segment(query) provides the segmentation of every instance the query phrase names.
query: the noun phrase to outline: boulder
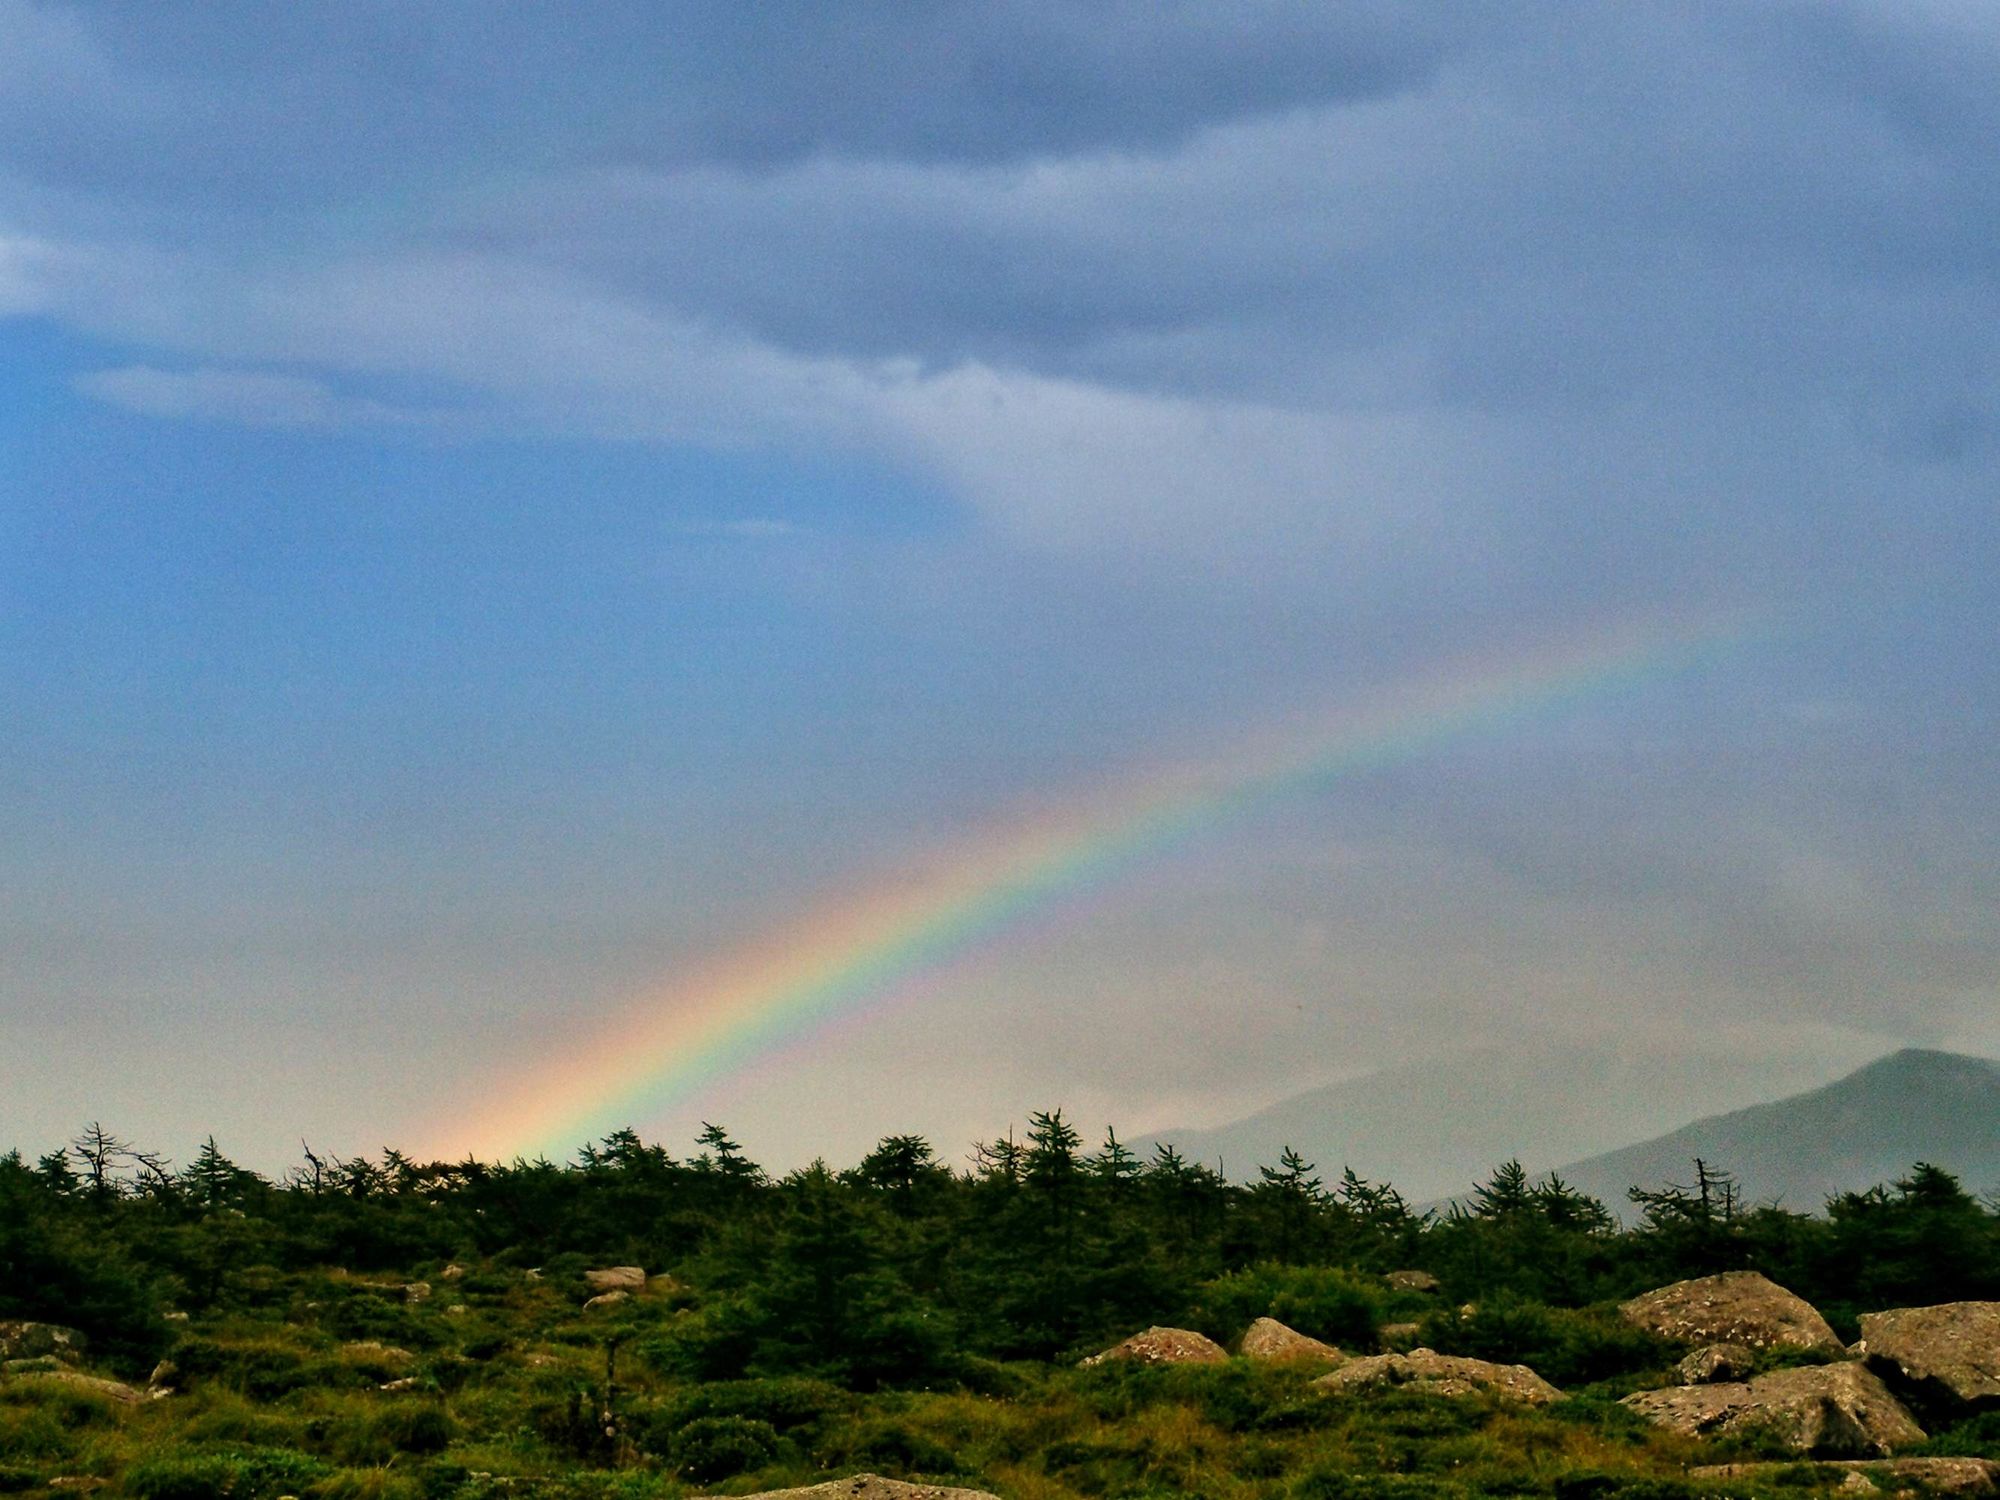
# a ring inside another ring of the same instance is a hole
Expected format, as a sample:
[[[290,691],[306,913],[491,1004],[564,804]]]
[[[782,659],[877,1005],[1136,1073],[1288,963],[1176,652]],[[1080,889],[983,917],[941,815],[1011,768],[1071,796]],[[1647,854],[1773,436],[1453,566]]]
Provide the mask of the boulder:
[[[1299,1332],[1271,1317],[1260,1317],[1254,1321],[1241,1340],[1239,1353],[1254,1361],[1274,1363],[1309,1362],[1338,1363],[1346,1360],[1346,1355],[1337,1348]]]
[[[1694,1385],[1745,1381],[1753,1373],[1756,1354],[1746,1345],[1734,1343],[1717,1343],[1704,1346],[1692,1352],[1680,1361],[1675,1370],[1683,1384]]]
[[[1396,1386],[1443,1396],[1460,1397],[1489,1393],[1509,1400],[1538,1405],[1563,1400],[1563,1393],[1526,1366],[1498,1364],[1471,1358],[1442,1355],[1424,1347],[1405,1354],[1386,1354],[1355,1359],[1313,1382],[1316,1387],[1337,1393],[1373,1387]]]
[[[75,1329],[56,1324],[30,1321],[0,1321],[0,1360],[50,1357],[62,1360],[73,1360],[81,1356],[88,1342],[84,1334]]]
[[[1800,1470],[1817,1477],[1844,1474],[1848,1480],[1860,1479],[1868,1491],[1981,1497],[2000,1495],[2000,1461],[1961,1457],[1910,1457],[1894,1459],[1831,1461],[1808,1464],[1789,1462],[1743,1463],[1703,1466],[1690,1470],[1691,1477],[1701,1480],[1754,1482],[1783,1474],[1787,1480],[1800,1476]]]
[[[617,1266],[584,1271],[584,1278],[593,1291],[601,1293],[620,1290],[634,1293],[644,1288],[647,1278],[645,1271],[637,1266]]]
[[[589,1298],[583,1305],[585,1311],[614,1306],[630,1300],[631,1294],[627,1291],[619,1289],[606,1292]]]
[[[1392,1290],[1434,1294],[1440,1290],[1440,1283],[1437,1277],[1426,1271],[1414,1269],[1407,1269],[1388,1272],[1383,1279]]]
[[[2000,1301],[1954,1303],[1865,1314],[1860,1319],[1861,1338],[1854,1351],[1865,1357],[1871,1369],[1924,1408],[1948,1412],[1963,1408],[2000,1407]]]
[[[1885,1457],[1927,1436],[1905,1407],[1860,1362],[1779,1370],[1747,1382],[1685,1386],[1635,1393],[1622,1402],[1658,1426],[1690,1436],[1734,1435],[1761,1432],[1792,1452],[1830,1458]]]
[[[735,1500],[999,1500],[989,1492],[903,1482],[871,1474],[863,1474],[808,1487],[759,1492]],[[696,1500],[715,1500],[715,1497],[696,1497]]]
[[[1648,1292],[1621,1305],[1620,1312],[1628,1323],[1661,1337],[1696,1345],[1734,1342],[1758,1350],[1775,1348],[1794,1349],[1840,1357],[1846,1349],[1822,1316],[1810,1304],[1755,1271],[1736,1271],[1677,1283]]]
[[[1089,1367],[1110,1361],[1132,1361],[1150,1364],[1213,1363],[1226,1361],[1228,1356],[1221,1346],[1200,1333],[1187,1330],[1154,1326],[1080,1362],[1080,1367]]]
[[[119,1381],[86,1375],[66,1369],[42,1373],[28,1377],[37,1381],[58,1384],[67,1389],[82,1391],[107,1398],[122,1404],[137,1405],[146,1399],[145,1393],[134,1387]]]
[[[401,1288],[405,1301],[411,1303],[418,1303],[428,1300],[432,1292],[431,1283],[419,1281],[403,1285]]]

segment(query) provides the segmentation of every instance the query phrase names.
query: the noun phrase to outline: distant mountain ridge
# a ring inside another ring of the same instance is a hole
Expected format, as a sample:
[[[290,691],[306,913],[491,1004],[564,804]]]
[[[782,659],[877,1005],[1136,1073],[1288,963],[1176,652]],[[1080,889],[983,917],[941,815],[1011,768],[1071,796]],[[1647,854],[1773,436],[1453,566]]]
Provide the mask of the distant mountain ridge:
[[[1699,1119],[1665,1135],[1559,1167],[1562,1179],[1624,1211],[1629,1187],[1689,1181],[1695,1157],[1735,1176],[1746,1203],[1776,1201],[1789,1209],[1817,1212],[1835,1192],[1862,1190],[1903,1176],[1920,1159],[1951,1172],[1975,1195],[2000,1190],[2000,1060],[1926,1049],[1905,1049],[1883,1057],[1825,1086],[1760,1105]]]
[[[1296,1147],[1330,1181],[1347,1165],[1371,1180],[1390,1182],[1412,1202],[1446,1199],[1465,1192],[1500,1162],[1514,1157],[1541,1171],[1558,1162],[1593,1161],[1608,1145],[1657,1138],[1690,1120],[1815,1088],[1847,1073],[1880,1051],[1863,1039],[1828,1042],[1781,1057],[1713,1052],[1699,1057],[1671,1044],[1584,1045],[1542,1035],[1518,1042],[1451,1053],[1300,1093],[1221,1127],[1157,1131],[1136,1145],[1144,1155],[1160,1142],[1173,1143],[1188,1159],[1219,1166],[1234,1180],[1255,1179],[1257,1165],[1274,1165],[1283,1147]]]

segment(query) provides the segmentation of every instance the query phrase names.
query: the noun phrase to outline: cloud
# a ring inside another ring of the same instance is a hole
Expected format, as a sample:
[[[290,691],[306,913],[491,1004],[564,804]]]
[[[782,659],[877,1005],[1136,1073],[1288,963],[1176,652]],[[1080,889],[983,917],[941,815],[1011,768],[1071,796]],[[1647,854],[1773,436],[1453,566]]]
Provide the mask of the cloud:
[[[604,97],[576,123],[518,98],[440,46],[518,44],[544,24],[522,13],[487,37],[381,15],[337,31],[288,12],[172,36],[137,6],[43,21],[16,109],[28,130],[48,89],[116,95],[118,139],[157,146],[155,174],[88,187],[52,172],[12,215],[41,260],[12,274],[12,301],[204,367],[280,366],[326,391],[182,386],[149,365],[125,399],[241,420],[386,421],[334,391],[381,376],[448,383],[495,428],[865,454],[942,484],[992,533],[1024,548],[1349,582],[1370,597],[1422,588],[1537,609],[1550,592],[1802,589],[1894,559],[1963,558],[1989,537],[1968,498],[2000,420],[2000,274],[1985,226],[2000,209],[1990,46],[1953,49],[1957,24],[1865,7],[1562,16],[1529,7],[1410,27],[1365,6],[1328,21],[1277,8],[1234,14],[1221,34],[1193,8],[1136,33],[1103,12],[1034,5],[1004,19],[944,6],[875,48],[889,11],[832,23],[686,8],[656,37],[630,12],[546,38],[556,91],[602,64]],[[475,142],[364,53],[408,57],[484,124]],[[630,59],[679,49],[698,88],[637,88]],[[237,143],[205,154],[175,134],[195,119]],[[1127,63],[1103,91],[1076,84],[1111,49]],[[926,81],[936,71],[974,81],[966,98]],[[274,200],[318,194],[324,211],[298,215]],[[295,85],[278,110],[266,65]]]
[[[153,417],[227,422],[256,427],[295,428],[330,428],[362,423],[416,424],[430,420],[422,415],[369,399],[339,394],[322,380],[264,371],[212,368],[171,371],[145,365],[132,365],[83,374],[74,383],[84,394],[120,408]]]

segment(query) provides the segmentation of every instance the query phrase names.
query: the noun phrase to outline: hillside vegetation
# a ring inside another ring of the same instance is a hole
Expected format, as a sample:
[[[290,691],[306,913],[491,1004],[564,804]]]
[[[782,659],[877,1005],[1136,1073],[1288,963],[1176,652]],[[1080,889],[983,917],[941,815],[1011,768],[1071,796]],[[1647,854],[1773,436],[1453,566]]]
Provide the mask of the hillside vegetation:
[[[92,1128],[68,1152],[0,1158],[0,1317],[78,1330],[82,1360],[25,1355],[0,1376],[0,1492],[244,1497],[666,1496],[759,1490],[866,1470],[1024,1496],[1270,1495],[1433,1500],[1490,1493],[1586,1500],[1756,1491],[1786,1478],[1689,1479],[1689,1466],[1768,1455],[1756,1435],[1698,1441],[1650,1427],[1616,1398],[1665,1383],[1687,1347],[1630,1326],[1615,1304],[1652,1286],[1751,1267],[1816,1303],[1845,1341],[1863,1311],[2000,1296],[2000,1216],[1933,1167],[1805,1213],[1744,1205],[1712,1170],[1641,1195],[1642,1222],[1620,1230],[1600,1202],[1506,1163],[1450,1216],[1415,1215],[1393,1188],[1346,1175],[1329,1184],[1291,1152],[1242,1187],[1163,1148],[1143,1163],[1113,1138],[1090,1151],[1057,1112],[1034,1116],[1026,1140],[982,1144],[967,1170],[948,1169],[918,1137],[891,1137],[850,1170],[814,1166],[773,1181],[715,1127],[685,1161],[625,1130],[562,1164],[320,1159],[273,1183],[233,1165],[210,1143],[182,1170]],[[1389,1389],[1333,1395],[1311,1383],[1322,1370],[1235,1358],[1175,1367],[1077,1361],[1155,1323],[1202,1333],[1230,1347],[1261,1316],[1351,1353],[1393,1344],[1529,1365],[1568,1397],[1542,1408]],[[1978,1414],[1931,1428],[1927,1450],[2000,1457],[2000,1422]],[[1800,1469],[1786,1493],[1837,1481]],[[1764,1350],[1759,1368],[1804,1358]]]

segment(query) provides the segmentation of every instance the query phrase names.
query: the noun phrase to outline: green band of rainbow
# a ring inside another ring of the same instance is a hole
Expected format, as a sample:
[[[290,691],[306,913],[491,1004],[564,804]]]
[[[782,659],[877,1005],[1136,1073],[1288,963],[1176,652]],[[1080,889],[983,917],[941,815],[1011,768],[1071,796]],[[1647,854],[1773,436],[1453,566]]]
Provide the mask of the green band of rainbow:
[[[1359,771],[1410,759],[1454,738],[1497,729],[1682,673],[1746,636],[1741,625],[1632,631],[1406,685],[1373,705],[1260,739],[1219,764],[1132,780],[1065,815],[1033,819],[966,848],[948,866],[856,900],[833,904],[682,984],[668,984],[643,997],[598,1043],[569,1057],[535,1065],[514,1088],[498,1090],[484,1114],[455,1130],[450,1150],[559,1158],[612,1129],[656,1120],[701,1090],[860,1011],[887,1003],[921,977],[1059,905],[1181,845],[1201,832]]]

